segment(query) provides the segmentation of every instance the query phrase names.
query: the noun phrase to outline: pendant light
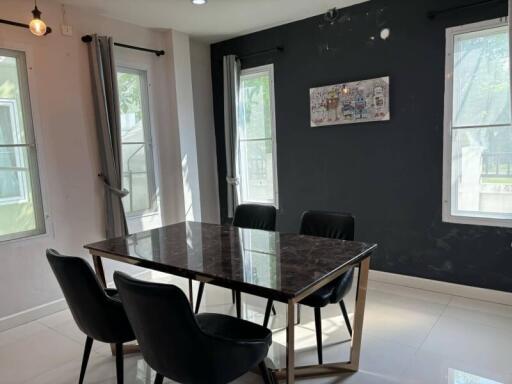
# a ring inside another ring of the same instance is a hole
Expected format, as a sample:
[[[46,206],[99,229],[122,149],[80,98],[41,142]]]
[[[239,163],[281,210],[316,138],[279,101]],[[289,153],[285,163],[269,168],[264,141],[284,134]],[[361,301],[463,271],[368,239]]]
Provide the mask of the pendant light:
[[[37,36],[43,36],[45,35],[47,31],[47,27],[45,22],[41,19],[41,11],[38,9],[37,4],[37,0],[34,0],[34,2],[35,8],[32,10],[33,18],[30,22],[29,27],[31,33]]]

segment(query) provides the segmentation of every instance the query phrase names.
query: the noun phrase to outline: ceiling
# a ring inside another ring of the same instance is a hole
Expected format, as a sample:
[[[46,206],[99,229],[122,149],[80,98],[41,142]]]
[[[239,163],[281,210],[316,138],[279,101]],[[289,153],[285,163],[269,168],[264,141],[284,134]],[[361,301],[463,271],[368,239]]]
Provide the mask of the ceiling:
[[[206,5],[199,6],[191,4],[191,0],[62,0],[66,4],[71,4],[81,8],[87,9],[108,17],[147,27],[158,28],[169,28],[184,32],[207,42],[214,42],[256,31],[323,13],[334,7],[340,8],[367,1],[368,0],[209,0]]]

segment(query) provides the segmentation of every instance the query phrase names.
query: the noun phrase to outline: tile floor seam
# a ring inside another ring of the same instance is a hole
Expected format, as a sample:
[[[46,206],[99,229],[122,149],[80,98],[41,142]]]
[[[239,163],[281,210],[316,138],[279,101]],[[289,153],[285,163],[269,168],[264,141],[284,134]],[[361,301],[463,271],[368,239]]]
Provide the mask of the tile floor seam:
[[[446,311],[452,301],[454,297],[452,294],[449,301],[445,306],[430,329],[427,334],[422,341],[418,348],[415,352],[415,355],[419,352],[424,345],[426,341],[431,334],[434,329],[439,322],[443,315]]]
[[[416,347],[411,347],[414,349],[414,353],[410,356],[409,361],[412,362],[418,355],[418,354],[426,341],[432,332],[434,328],[438,323],[453,299],[454,295],[450,295],[450,299],[443,309],[425,337],[420,344]],[[404,377],[402,376],[406,373],[409,368],[408,366],[404,365],[400,372],[399,377]]]

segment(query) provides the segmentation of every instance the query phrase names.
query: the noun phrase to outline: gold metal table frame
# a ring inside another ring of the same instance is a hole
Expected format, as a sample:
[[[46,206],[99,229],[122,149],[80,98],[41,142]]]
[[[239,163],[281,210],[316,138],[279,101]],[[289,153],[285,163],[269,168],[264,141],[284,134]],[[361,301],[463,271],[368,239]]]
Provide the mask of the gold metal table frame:
[[[334,376],[345,373],[353,373],[358,371],[360,358],[363,325],[368,279],[370,260],[370,255],[359,263],[357,286],[352,336],[350,352],[350,360],[345,362],[321,364],[295,367],[295,335],[294,331],[295,323],[295,305],[310,294],[336,278],[337,276],[328,280],[324,280],[322,285],[313,287],[294,299],[288,302],[286,336],[286,368],[272,370],[272,373],[277,380],[286,380],[286,383],[291,384],[295,383],[295,379],[328,376]]]
[[[357,287],[354,316],[352,327],[353,329],[350,352],[350,360],[345,362],[321,364],[295,367],[295,305],[309,295],[343,274],[345,270],[339,271],[306,290],[298,296],[288,301],[287,306],[286,349],[286,368],[271,369],[272,376],[279,381],[284,380],[289,384],[294,384],[296,379],[326,376],[334,376],[345,373],[353,373],[358,371],[360,358],[363,324],[371,254],[369,254],[358,265]],[[112,256],[98,251],[90,250],[93,260],[94,267],[97,275],[102,285],[106,288],[106,280],[101,256],[116,260]],[[140,351],[137,345],[132,345],[125,349],[125,353],[135,353]],[[111,346],[113,355],[115,353],[115,346]],[[192,290],[190,296],[193,301]],[[125,261],[121,259],[116,259],[119,261]]]

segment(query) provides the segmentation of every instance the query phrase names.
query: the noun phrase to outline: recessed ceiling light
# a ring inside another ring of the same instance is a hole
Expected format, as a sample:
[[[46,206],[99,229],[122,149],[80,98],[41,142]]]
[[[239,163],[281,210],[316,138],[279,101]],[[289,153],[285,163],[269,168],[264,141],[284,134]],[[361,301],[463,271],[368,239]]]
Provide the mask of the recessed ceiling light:
[[[191,0],[192,2],[192,4],[197,5],[203,5],[207,3],[207,0]]]

